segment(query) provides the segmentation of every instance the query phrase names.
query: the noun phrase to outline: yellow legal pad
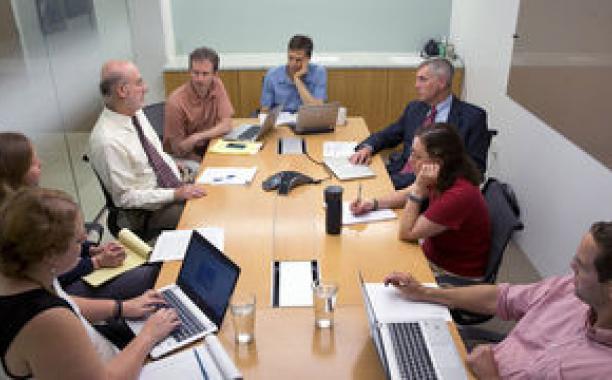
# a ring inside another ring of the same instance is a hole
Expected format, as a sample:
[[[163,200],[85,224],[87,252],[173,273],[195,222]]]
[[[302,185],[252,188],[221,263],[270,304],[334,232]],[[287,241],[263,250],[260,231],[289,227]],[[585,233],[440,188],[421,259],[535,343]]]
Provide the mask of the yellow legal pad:
[[[209,147],[207,152],[226,154],[251,155],[256,154],[261,148],[263,144],[261,142],[239,141],[227,141],[219,139],[210,147]]]
[[[129,230],[124,228],[118,233],[118,240],[124,247],[126,254],[126,258],[121,266],[113,268],[100,268],[94,271],[90,274],[82,278],[84,281],[93,286],[98,286],[112,279],[129,270],[139,266],[147,262],[152,250],[150,246]]]

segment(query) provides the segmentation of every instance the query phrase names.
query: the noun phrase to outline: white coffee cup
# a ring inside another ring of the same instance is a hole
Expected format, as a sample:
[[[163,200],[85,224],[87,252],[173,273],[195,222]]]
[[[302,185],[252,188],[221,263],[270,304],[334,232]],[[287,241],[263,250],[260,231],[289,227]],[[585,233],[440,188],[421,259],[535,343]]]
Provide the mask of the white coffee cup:
[[[347,122],[347,108],[345,107],[338,107],[337,121],[337,125],[345,125]]]

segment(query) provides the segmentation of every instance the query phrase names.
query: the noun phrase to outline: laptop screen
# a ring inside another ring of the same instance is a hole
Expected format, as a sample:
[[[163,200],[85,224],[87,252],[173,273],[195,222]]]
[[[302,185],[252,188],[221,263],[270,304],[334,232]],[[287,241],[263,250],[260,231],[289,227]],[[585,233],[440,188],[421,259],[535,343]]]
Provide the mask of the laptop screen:
[[[228,258],[217,248],[196,231],[193,231],[183,262],[178,279],[177,284],[182,290],[207,316],[220,330],[229,301],[237,282],[240,272],[240,268]]]

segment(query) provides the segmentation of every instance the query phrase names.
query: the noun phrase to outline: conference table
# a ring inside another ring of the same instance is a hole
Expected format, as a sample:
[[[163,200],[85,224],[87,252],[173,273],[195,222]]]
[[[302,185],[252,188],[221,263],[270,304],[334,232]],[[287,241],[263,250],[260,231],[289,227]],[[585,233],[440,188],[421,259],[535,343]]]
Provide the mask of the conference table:
[[[398,219],[343,227],[340,235],[326,235],[323,189],[329,185],[343,186],[343,201],[356,199],[360,182],[364,198],[384,196],[393,189],[380,156],[374,156],[371,166],[377,177],[348,181],[339,181],[305,155],[278,155],[277,149],[278,138],[294,136],[288,127],[278,126],[264,137],[262,150],[254,155],[234,155],[207,153],[201,167],[257,167],[256,175],[250,185],[206,186],[207,196],[187,203],[177,229],[190,229],[204,227],[220,227],[224,229],[224,253],[240,266],[242,270],[235,292],[253,292],[257,297],[255,340],[249,344],[239,344],[234,341],[231,317],[228,312],[218,335],[223,345],[246,379],[274,379],[278,378],[307,379],[317,378],[334,379],[384,379],[385,375],[371,339],[357,274],[362,273],[366,282],[381,282],[385,275],[393,271],[407,271],[423,282],[434,282],[434,278],[419,245],[398,240]],[[272,308],[272,264],[274,260],[282,261],[303,260],[318,260],[321,279],[337,282],[339,288],[333,328],[320,330],[314,326],[314,310],[310,307]],[[324,141],[361,141],[369,132],[363,118],[348,118],[348,123],[332,133],[304,136],[308,153],[316,161],[322,161]],[[318,184],[295,187],[287,196],[261,190],[261,182],[280,170],[296,170],[317,179],[329,178]],[[156,288],[175,282],[181,262],[168,262],[163,265]],[[461,357],[465,359],[466,351],[452,321],[449,326]],[[234,126],[246,123],[256,123],[257,119],[234,119]]]

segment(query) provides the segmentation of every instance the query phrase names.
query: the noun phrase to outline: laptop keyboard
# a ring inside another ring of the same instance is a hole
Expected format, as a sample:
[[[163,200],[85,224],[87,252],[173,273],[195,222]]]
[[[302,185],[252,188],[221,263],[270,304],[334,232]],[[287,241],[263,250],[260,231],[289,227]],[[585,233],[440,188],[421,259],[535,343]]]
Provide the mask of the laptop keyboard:
[[[389,323],[388,327],[399,369],[402,379],[437,379],[433,365],[420,327],[418,323],[413,322],[411,323]]]
[[[256,136],[259,132],[260,128],[260,126],[251,126],[240,134],[238,137],[239,140],[249,140]]]
[[[206,326],[200,322],[198,318],[192,313],[187,308],[170,289],[160,292],[170,307],[175,309],[181,321],[181,325],[175,330],[171,334],[176,341],[180,342],[197,334],[203,332],[206,328]]]

